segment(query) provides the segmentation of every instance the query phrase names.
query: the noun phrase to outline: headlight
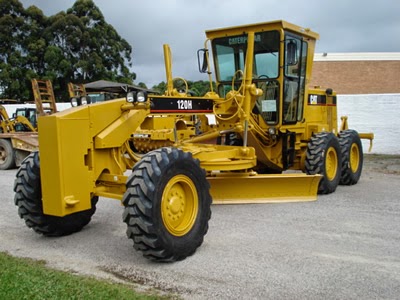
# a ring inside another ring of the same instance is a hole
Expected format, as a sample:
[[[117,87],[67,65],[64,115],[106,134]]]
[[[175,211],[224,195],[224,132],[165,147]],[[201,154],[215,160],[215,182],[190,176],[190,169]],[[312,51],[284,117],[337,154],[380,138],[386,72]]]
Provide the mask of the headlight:
[[[128,92],[126,97],[126,101],[130,103],[133,103],[135,98],[134,96],[134,92]]]
[[[134,92],[136,91],[130,91],[132,92],[128,92],[126,97],[126,101],[130,103],[134,103],[137,102],[142,103],[147,101],[147,93],[144,91],[140,91]]]
[[[147,96],[146,92],[142,91],[138,91],[136,95],[137,101],[137,102],[141,102],[140,103],[146,102],[147,98]]]
[[[87,97],[81,97],[81,100],[80,98],[81,105],[85,105],[90,104],[90,102]]]
[[[268,133],[273,136],[274,135],[276,135],[276,128],[272,127],[268,128]]]
[[[72,107],[74,107],[78,106],[78,99],[74,97],[75,98],[71,98],[71,103]]]

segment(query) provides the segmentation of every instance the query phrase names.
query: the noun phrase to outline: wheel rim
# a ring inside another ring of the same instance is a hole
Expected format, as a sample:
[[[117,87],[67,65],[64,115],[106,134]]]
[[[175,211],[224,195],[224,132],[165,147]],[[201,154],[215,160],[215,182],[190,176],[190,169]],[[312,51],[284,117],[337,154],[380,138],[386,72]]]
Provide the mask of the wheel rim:
[[[351,146],[350,153],[349,161],[351,170],[354,173],[356,173],[358,169],[360,162],[360,155],[359,148],[357,144],[353,143]]]
[[[164,190],[162,197],[161,206],[162,220],[168,232],[175,236],[182,236],[188,233],[194,225],[198,211],[198,197],[196,188],[192,180],[188,177],[184,175],[176,175],[169,181]]]
[[[6,159],[7,155],[6,156],[6,152],[4,148],[0,146],[0,163],[4,163]]]
[[[332,147],[331,147],[327,150],[326,154],[325,165],[325,169],[326,175],[329,181],[331,181],[336,177],[337,171],[337,166],[338,160],[336,150]]]

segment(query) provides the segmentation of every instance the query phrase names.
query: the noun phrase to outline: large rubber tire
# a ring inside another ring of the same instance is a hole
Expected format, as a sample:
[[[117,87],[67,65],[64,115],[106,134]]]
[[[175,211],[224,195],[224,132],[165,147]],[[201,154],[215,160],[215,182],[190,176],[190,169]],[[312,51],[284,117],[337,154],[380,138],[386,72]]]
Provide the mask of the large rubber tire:
[[[339,136],[339,142],[341,147],[342,161],[341,174],[340,185],[352,185],[356,184],[359,180],[361,176],[363,164],[363,153],[362,144],[357,131],[353,130],[346,130],[340,132]]]
[[[0,139],[0,170],[5,170],[10,169],[15,167],[15,154],[14,150],[10,141],[6,139]]]
[[[200,168],[199,161],[192,158],[191,154],[175,148],[166,147],[158,149],[148,153],[136,164],[126,184],[127,189],[123,199],[124,208],[123,220],[127,225],[127,237],[133,240],[135,249],[141,251],[146,258],[156,261],[176,261],[184,259],[188,256],[192,255],[201,244],[208,229],[208,222],[211,216],[211,204],[212,200],[209,191],[210,186],[206,178],[205,171]]]
[[[341,153],[338,138],[333,133],[323,132],[315,135],[311,138],[307,149],[305,163],[306,174],[320,174],[323,176],[319,184],[318,193],[321,194],[326,194],[333,193],[338,186],[341,174]]]
[[[62,236],[71,234],[79,231],[90,222],[92,215],[95,213],[98,196],[92,197],[92,205],[91,209],[75,213],[62,217],[47,215],[43,213],[40,171],[39,152],[33,152],[23,161],[17,173],[14,185],[15,197],[15,203],[18,207],[18,213],[21,218],[25,220],[26,225],[31,228],[36,232],[45,236]]]

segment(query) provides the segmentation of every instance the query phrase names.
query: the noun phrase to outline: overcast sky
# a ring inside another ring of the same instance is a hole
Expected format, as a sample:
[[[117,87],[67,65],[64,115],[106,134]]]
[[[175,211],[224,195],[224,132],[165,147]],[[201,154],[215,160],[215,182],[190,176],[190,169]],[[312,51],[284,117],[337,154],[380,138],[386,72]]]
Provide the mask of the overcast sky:
[[[135,83],[144,82],[149,87],[165,80],[162,45],[166,43],[170,45],[173,55],[173,77],[185,77],[189,80],[208,80],[207,76],[198,73],[196,50],[203,47],[205,36],[204,31],[209,29],[283,19],[294,24],[309,28],[321,35],[315,52],[400,52],[400,0],[306,0],[300,1],[296,0],[202,0],[198,1],[180,0],[149,0],[145,1],[119,0],[93,0],[105,16],[106,21],[114,27],[120,35],[130,43],[133,49],[133,70],[138,75]],[[73,5],[74,0],[20,0],[26,8],[31,5],[39,7],[47,17],[61,11],[65,11]]]

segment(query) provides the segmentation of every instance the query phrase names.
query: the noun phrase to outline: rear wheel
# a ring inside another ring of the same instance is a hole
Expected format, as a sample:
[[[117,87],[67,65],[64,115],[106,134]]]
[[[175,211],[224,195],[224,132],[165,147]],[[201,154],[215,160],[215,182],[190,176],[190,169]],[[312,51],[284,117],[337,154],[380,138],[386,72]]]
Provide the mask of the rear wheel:
[[[15,166],[15,153],[12,147],[12,145],[10,141],[6,139],[0,139],[0,170],[5,170],[16,167]]]
[[[335,191],[340,179],[341,171],[341,155],[339,142],[336,136],[333,133],[323,132],[317,134],[312,137],[309,143],[306,155],[305,166],[307,174],[320,174],[323,176],[319,184],[318,193],[323,194],[328,194]]]
[[[340,184],[345,185],[353,185],[357,183],[361,176],[363,163],[363,155],[362,144],[358,134],[355,130],[347,130],[340,132],[339,140],[341,148],[342,160],[341,175]]]
[[[33,152],[22,162],[21,166],[16,175],[16,179],[14,184],[15,198],[15,203],[18,207],[18,213],[21,218],[25,220],[26,225],[38,233],[47,236],[64,236],[79,231],[90,222],[92,215],[95,213],[98,196],[92,197],[92,205],[91,209],[71,214],[63,217],[51,216],[43,213],[41,184],[40,173],[40,164],[38,152]]]
[[[148,153],[135,165],[132,175],[129,177],[126,185],[127,189],[123,198],[124,210],[123,219],[127,226],[127,236],[134,241],[134,248],[142,252],[146,258],[158,261],[174,261],[181,260],[193,254],[202,243],[208,228],[208,222],[211,216],[211,197],[209,193],[209,184],[206,178],[204,170],[200,168],[199,161],[192,158],[191,154],[175,148],[161,148]]]

